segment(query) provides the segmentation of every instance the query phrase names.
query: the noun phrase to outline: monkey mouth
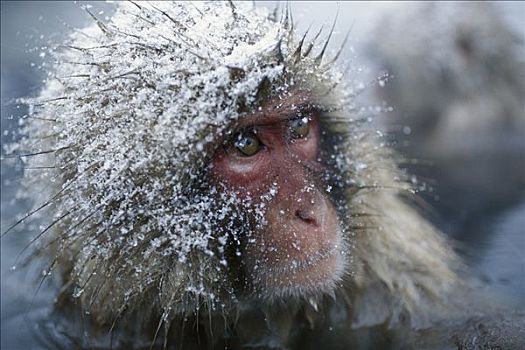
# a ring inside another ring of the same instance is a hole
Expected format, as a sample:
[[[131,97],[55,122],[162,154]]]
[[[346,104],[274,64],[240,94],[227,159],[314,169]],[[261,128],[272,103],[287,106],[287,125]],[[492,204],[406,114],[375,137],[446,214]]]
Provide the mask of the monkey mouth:
[[[339,241],[320,250],[316,253],[304,259],[299,258],[282,261],[262,275],[258,279],[261,285],[268,293],[270,297],[287,297],[296,295],[303,296],[310,290],[317,294],[320,292],[329,292],[335,287],[335,283],[341,278],[344,270],[344,262],[341,244]]]
[[[285,272],[289,272],[296,273],[314,268],[316,267],[316,265],[334,256],[337,252],[338,245],[336,244],[324,248],[319,251],[306,259],[301,260],[294,259],[289,262],[290,266],[282,269],[281,273]]]

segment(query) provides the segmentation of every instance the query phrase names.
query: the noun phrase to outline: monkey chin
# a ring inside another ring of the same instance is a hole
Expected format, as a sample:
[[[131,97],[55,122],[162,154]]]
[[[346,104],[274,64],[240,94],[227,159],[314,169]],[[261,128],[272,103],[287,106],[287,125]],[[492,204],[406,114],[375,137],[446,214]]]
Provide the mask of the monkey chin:
[[[269,268],[264,272],[259,271],[259,275],[254,282],[254,286],[258,296],[267,301],[271,302],[275,301],[280,302],[307,300],[314,298],[318,298],[324,295],[333,295],[335,290],[342,280],[347,263],[344,255],[345,249],[343,241],[338,234],[338,240],[316,254],[307,258],[301,260],[298,258],[282,261],[276,266]]]

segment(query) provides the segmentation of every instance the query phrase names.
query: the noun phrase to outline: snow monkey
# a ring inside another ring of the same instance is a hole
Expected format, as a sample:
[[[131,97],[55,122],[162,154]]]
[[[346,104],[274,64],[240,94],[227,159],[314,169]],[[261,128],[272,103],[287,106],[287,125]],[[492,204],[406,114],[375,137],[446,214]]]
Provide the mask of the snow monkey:
[[[337,68],[338,53],[329,56],[327,46],[333,30],[326,33],[296,33],[288,10],[278,16],[250,3],[207,2],[117,2],[115,14],[105,22],[93,15],[94,24],[72,34],[70,40],[53,52],[57,60],[40,95],[28,103],[33,107],[24,127],[27,137],[12,150],[38,171],[27,172],[24,193],[30,194],[36,208],[26,216],[44,223],[34,242],[39,244],[35,252],[45,263],[45,276],[55,278],[59,287],[49,340],[51,347],[113,349],[286,349],[419,347],[415,330],[423,330],[459,310],[461,284],[460,265],[444,238],[412,207],[412,191],[379,134],[352,101],[357,91]]]
[[[525,116],[525,62],[523,58],[523,31],[514,28],[496,3],[483,2],[473,3],[458,2],[453,4],[447,3],[420,3],[407,6],[406,10],[385,16],[378,24],[368,45],[371,57],[396,77],[377,92],[396,109],[385,118],[387,130],[396,135],[397,147],[410,158],[428,160],[433,166],[418,164],[410,165],[410,173],[435,180],[437,192],[422,192],[430,198],[438,194],[441,200],[432,204],[446,219],[445,229],[458,240],[475,232],[481,243],[482,227],[479,219],[498,215],[501,209],[513,206],[524,197],[525,189]],[[408,40],[397,40],[403,36]]]

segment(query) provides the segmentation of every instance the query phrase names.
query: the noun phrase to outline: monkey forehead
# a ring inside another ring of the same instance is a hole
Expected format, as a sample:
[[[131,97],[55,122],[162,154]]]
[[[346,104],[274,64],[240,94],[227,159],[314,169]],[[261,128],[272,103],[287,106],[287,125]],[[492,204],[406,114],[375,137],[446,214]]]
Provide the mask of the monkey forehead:
[[[316,106],[316,104],[309,91],[299,90],[292,90],[266,100],[257,108],[252,112],[242,116],[239,120],[235,122],[235,127],[242,128],[253,125],[260,125],[269,124],[283,120]]]
[[[84,99],[67,101],[73,108],[111,113],[118,108],[126,107],[130,112],[113,119],[116,123],[132,119],[155,120],[155,127],[148,133],[162,144],[168,144],[168,148],[177,148],[194,140],[199,140],[210,130],[209,126],[222,127],[227,121],[239,118],[238,107],[241,103],[247,107],[252,106],[261,81],[266,80],[272,82],[282,74],[283,66],[277,63],[271,52],[286,32],[281,25],[270,19],[268,11],[243,3],[230,5],[223,2],[211,3],[178,3],[166,2],[141,4],[139,10],[135,5],[123,2],[116,5],[118,9],[108,24],[97,23],[86,30],[90,36],[75,34],[72,41],[73,46],[83,49],[96,47],[98,51],[75,50],[61,53],[61,61],[84,62],[89,64],[74,67],[63,64],[56,68],[60,76],[83,75],[89,76],[93,84],[88,85],[66,82],[68,90],[83,95],[90,94],[90,88],[98,85],[98,98],[91,101]],[[286,52],[286,44],[281,48]]]

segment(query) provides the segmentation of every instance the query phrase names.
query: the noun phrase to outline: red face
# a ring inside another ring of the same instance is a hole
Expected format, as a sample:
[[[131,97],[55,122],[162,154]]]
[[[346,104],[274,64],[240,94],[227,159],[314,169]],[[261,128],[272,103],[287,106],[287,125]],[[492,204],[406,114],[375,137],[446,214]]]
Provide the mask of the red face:
[[[335,208],[316,178],[324,169],[319,160],[319,143],[320,139],[319,112],[303,110],[306,100],[305,96],[297,95],[269,102],[261,110],[245,118],[235,126],[233,136],[223,149],[219,150],[214,157],[212,165],[212,175],[214,179],[242,197],[259,198],[270,198],[265,207],[264,222],[253,234],[243,253],[243,260],[248,278],[257,290],[283,294],[329,286],[339,278],[343,268],[341,233]]]

